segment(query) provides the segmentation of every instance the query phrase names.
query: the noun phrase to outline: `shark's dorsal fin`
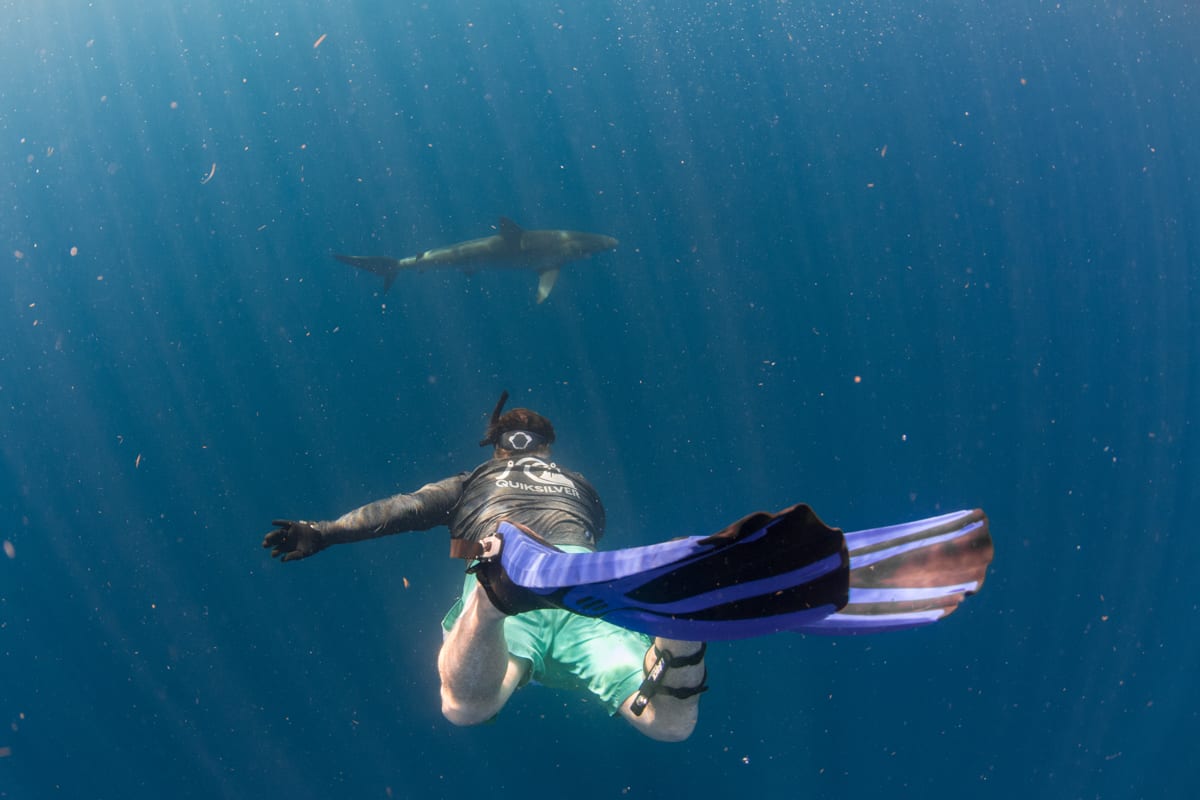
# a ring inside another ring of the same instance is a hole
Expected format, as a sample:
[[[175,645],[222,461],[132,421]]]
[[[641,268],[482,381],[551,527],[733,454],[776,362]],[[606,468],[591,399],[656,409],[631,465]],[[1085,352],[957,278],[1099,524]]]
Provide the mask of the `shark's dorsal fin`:
[[[508,243],[515,245],[519,245],[524,231],[519,225],[510,219],[502,216],[499,220],[499,235]]]
[[[559,275],[559,267],[541,271],[537,292],[537,303],[543,303],[551,292]]]

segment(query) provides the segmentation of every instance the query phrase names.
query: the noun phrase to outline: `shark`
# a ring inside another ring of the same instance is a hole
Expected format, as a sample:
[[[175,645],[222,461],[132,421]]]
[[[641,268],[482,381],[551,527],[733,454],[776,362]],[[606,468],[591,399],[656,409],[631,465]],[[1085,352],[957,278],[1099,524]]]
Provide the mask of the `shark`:
[[[568,263],[616,248],[619,243],[617,239],[606,235],[565,230],[526,230],[507,217],[500,217],[497,234],[465,241],[402,258],[334,254],[336,260],[383,277],[385,293],[390,289],[397,275],[403,270],[458,269],[470,273],[485,269],[518,269],[538,272],[537,303],[545,302],[557,280],[561,267]]]

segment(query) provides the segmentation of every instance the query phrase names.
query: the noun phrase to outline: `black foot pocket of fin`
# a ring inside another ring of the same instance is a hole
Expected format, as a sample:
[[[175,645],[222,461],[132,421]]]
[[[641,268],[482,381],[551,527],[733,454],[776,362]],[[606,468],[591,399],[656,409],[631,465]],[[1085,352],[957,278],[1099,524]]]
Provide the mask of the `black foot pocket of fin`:
[[[786,531],[787,536],[802,539],[807,542],[820,541],[840,543],[842,534],[840,529],[830,527],[823,523],[813,510],[807,504],[798,504],[774,513],[759,511],[748,515],[728,525],[721,530],[702,539],[701,544],[720,546],[730,544],[744,540],[771,524],[779,526],[779,533]]]
[[[555,605],[533,591],[514,582],[505,569],[498,554],[488,556],[468,567],[467,572],[475,575],[477,580],[495,607],[506,615],[511,616],[533,610],[556,607]]]

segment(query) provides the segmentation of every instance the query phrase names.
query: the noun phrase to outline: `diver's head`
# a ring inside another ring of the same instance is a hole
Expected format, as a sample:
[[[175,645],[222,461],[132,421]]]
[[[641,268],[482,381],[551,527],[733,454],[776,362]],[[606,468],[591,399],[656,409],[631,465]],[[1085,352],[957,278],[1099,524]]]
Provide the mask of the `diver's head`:
[[[515,408],[501,414],[509,395],[504,390],[494,409],[484,437],[480,442],[480,446],[493,445],[496,458],[509,458],[520,455],[544,455],[548,453],[551,445],[555,439],[555,432],[549,420],[534,411],[523,408]]]

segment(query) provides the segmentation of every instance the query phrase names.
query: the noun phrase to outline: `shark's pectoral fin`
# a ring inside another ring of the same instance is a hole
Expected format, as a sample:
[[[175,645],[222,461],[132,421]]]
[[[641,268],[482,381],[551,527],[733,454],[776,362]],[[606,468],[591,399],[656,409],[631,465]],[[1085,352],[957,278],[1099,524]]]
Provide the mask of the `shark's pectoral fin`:
[[[559,268],[555,267],[540,272],[539,282],[537,290],[537,303],[542,303],[550,294],[555,284],[559,274]]]
[[[335,258],[341,262],[380,276],[384,278],[384,292],[386,293],[390,288],[401,268],[401,262],[397,259],[386,257],[375,257],[353,256],[334,254]]]

